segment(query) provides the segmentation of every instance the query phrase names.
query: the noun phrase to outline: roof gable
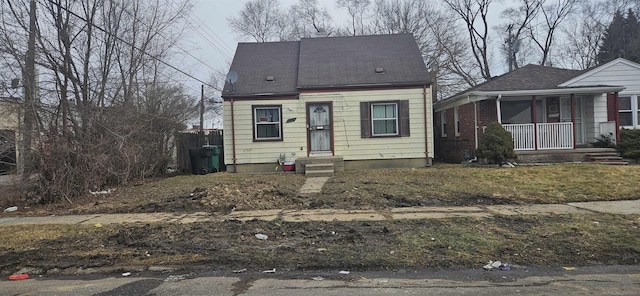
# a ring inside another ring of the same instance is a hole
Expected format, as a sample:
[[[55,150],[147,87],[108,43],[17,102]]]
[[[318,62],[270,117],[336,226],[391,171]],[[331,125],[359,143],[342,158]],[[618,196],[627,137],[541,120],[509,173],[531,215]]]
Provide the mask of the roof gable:
[[[567,87],[573,87],[596,84],[603,84],[601,83],[620,85],[639,84],[638,80],[640,79],[640,64],[638,64],[623,58],[618,58],[600,66],[595,67],[586,71],[582,74],[560,84],[560,86]],[[634,82],[629,83],[630,80]]]

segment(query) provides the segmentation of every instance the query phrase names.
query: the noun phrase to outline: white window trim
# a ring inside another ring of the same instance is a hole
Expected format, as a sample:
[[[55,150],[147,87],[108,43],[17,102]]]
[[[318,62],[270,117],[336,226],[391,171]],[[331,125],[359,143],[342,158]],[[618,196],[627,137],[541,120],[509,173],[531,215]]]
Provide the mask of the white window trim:
[[[446,118],[446,110],[440,112],[441,126],[441,136],[443,137],[447,137],[446,128],[446,123],[447,125]]]
[[[399,107],[397,103],[372,103],[370,109],[371,107],[371,135],[375,137],[380,136],[396,136],[400,134],[399,127]],[[391,120],[395,120],[395,133],[376,134],[375,132],[374,123],[376,120],[382,121]],[[373,113],[374,106],[380,106],[382,105],[392,105],[396,108],[394,108],[395,113],[395,117],[387,118],[374,118],[374,111]]]
[[[253,108],[254,140],[257,141],[265,141],[282,140],[282,130],[281,126],[282,115],[282,111],[281,107],[275,106],[254,106]],[[258,125],[276,125],[278,129],[278,137],[258,137]],[[258,119],[258,110],[270,110],[273,109],[277,110],[279,117],[279,121],[270,121],[262,123]]]
[[[455,136],[460,136],[460,131],[459,112],[459,107],[457,106],[455,107],[454,108],[454,132]]]

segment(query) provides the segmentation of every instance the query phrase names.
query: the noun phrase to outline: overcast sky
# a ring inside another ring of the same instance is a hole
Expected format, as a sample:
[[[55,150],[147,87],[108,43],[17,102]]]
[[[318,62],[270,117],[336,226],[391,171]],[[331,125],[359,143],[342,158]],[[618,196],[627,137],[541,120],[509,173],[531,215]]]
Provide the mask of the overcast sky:
[[[235,52],[235,49],[238,42],[250,42],[254,40],[239,40],[228,24],[227,19],[229,17],[238,15],[247,0],[196,0],[194,9],[195,23],[202,21],[205,25],[200,28],[200,32],[190,32],[189,41],[191,44],[187,47],[194,48],[192,54],[207,65],[204,65],[196,60],[196,64],[197,72],[204,72],[203,74],[211,73],[209,66],[215,68],[227,68]],[[346,21],[346,13],[336,8],[334,0],[320,0],[319,3],[329,9],[335,24],[340,25]],[[280,0],[281,8],[288,9],[297,0]],[[207,34],[207,38],[203,39],[201,34]]]
[[[227,17],[237,16],[248,0],[196,0],[191,20],[198,28],[187,30],[187,45],[183,48],[190,52],[184,61],[173,61],[173,63],[179,63],[179,67],[190,73],[196,78],[207,82],[214,68],[227,72],[238,42],[250,42],[255,41],[249,39],[239,40],[228,24]],[[335,26],[345,26],[348,22],[348,15],[345,9],[337,8],[334,0],[318,0],[320,6],[328,8]],[[201,83],[193,78],[184,77],[181,81],[190,88],[199,96]],[[496,22],[499,15],[504,6],[502,3],[493,3],[492,8],[492,19]],[[287,9],[298,0],[279,0],[282,10]],[[218,125],[212,122],[213,118],[207,118],[205,126]]]

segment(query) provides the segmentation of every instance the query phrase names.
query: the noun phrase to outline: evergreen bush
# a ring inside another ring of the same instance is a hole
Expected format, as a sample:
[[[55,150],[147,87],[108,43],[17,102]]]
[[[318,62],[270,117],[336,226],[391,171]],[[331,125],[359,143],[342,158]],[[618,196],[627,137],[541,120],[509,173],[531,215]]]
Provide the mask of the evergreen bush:
[[[479,145],[475,152],[477,158],[486,159],[488,162],[502,165],[506,159],[515,159],[518,157],[515,153],[513,139],[511,133],[505,130],[502,125],[497,122],[492,122],[487,127],[484,134],[480,140]]]
[[[625,158],[632,159],[639,163],[640,159],[640,129],[632,129],[634,130],[626,129],[622,129],[620,132],[620,141],[616,148],[621,154]]]

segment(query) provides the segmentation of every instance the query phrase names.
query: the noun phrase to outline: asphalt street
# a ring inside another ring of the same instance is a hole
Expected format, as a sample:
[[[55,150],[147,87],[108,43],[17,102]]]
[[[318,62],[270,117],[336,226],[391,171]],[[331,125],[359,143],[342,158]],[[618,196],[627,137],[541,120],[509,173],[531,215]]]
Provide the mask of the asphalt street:
[[[382,272],[352,272],[343,275],[337,271],[299,272],[278,271],[267,274],[257,271],[235,274],[204,271],[164,274],[142,274],[134,273],[125,277],[120,274],[53,277],[41,277],[19,281],[0,280],[0,295],[157,295],[280,295],[284,296],[295,295],[353,295],[357,296],[392,295],[640,295],[640,266],[601,266],[599,267],[578,267],[566,269],[564,267],[536,268],[521,267],[506,271],[487,271],[480,269],[455,271],[443,270],[433,270]]]

